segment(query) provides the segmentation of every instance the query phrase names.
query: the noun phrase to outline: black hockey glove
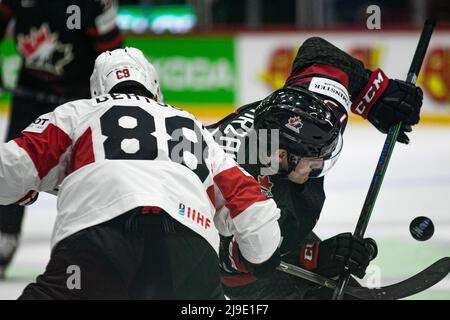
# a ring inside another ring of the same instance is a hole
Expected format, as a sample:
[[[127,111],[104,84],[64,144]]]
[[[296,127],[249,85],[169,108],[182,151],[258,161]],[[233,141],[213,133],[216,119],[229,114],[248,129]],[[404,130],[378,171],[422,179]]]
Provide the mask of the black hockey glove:
[[[307,269],[328,277],[334,277],[342,274],[345,269],[349,269],[351,273],[359,278],[365,277],[365,271],[370,261],[376,257],[377,253],[377,247],[375,241],[369,238],[365,239],[354,238],[351,233],[343,233],[322,242],[317,241],[312,243],[306,243],[301,246],[299,261],[299,265]]]
[[[281,261],[281,257],[279,249],[277,248],[271,257],[267,260],[262,263],[258,264],[254,264],[249,262],[241,255],[241,259],[242,259],[249,273],[256,277],[257,278],[265,278],[271,276],[278,266],[280,265]]]
[[[243,273],[251,274],[252,275],[259,279],[269,277],[281,263],[281,256],[278,247],[270,258],[261,264],[254,264],[246,260],[240,252],[237,242],[233,240],[233,237],[221,237],[221,240],[219,254],[221,271],[227,274],[232,275]]]
[[[409,139],[405,133],[413,131],[411,127],[419,122],[420,114],[420,109],[422,105],[423,95],[421,88],[401,80],[388,79],[386,75],[378,68],[371,75],[367,84],[361,91],[359,95],[353,102],[351,108],[354,113],[358,114],[367,119],[381,132],[386,133],[390,127],[401,121],[402,126],[397,140],[402,143],[409,144]]]

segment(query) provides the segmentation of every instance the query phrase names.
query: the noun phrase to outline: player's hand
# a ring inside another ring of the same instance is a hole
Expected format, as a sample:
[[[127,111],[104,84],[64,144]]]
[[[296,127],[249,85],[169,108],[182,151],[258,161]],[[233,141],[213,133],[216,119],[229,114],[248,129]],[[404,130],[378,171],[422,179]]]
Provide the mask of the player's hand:
[[[302,245],[300,253],[299,262],[300,266],[328,277],[334,277],[340,275],[347,269],[354,275],[361,279],[365,276],[365,271],[370,261],[376,257],[377,253],[377,249],[376,242],[371,238],[363,239],[353,237],[351,233],[343,233],[322,242],[316,242]]]
[[[411,126],[417,124],[420,118],[420,111],[423,100],[423,93],[421,88],[401,80],[389,79],[386,76],[381,70],[377,69],[372,74],[367,84],[354,101],[352,105],[352,111],[366,118],[380,131],[385,133],[394,125],[401,121],[402,126],[397,140],[402,143],[409,144],[409,139],[406,134],[412,130]]]
[[[390,127],[401,121],[403,123],[397,140],[402,143],[409,144],[409,139],[405,133],[406,132],[411,132],[411,126],[417,124],[420,118],[420,111],[423,100],[423,93],[420,87],[416,87],[415,85],[399,80],[393,80],[391,79],[386,90],[376,102],[368,115],[368,120],[383,133],[386,133]]]

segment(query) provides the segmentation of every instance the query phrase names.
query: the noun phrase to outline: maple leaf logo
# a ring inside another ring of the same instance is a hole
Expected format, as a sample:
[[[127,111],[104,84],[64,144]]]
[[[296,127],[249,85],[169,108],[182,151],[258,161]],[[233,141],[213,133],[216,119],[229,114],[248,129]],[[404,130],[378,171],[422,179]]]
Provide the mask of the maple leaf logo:
[[[18,45],[19,49],[25,57],[32,57],[43,47],[53,46],[57,39],[56,35],[50,33],[48,26],[44,23],[38,30],[34,29],[31,30],[30,35],[20,35],[18,38]]]
[[[294,125],[301,123],[301,121],[300,117],[296,116],[297,117],[292,117],[288,119],[289,124]]]
[[[25,64],[28,68],[41,71],[60,76],[64,73],[64,67],[74,59],[72,44],[64,44],[59,41],[59,36],[57,32],[52,33],[48,25],[48,24],[43,23],[39,29],[31,28],[29,34],[20,34],[17,36],[18,44],[18,49],[24,57]]]
[[[290,117],[287,122],[285,126],[298,133],[299,133],[301,128],[303,127],[303,123],[299,116],[294,116],[296,117]]]
[[[273,183],[270,180],[269,176],[258,176],[258,182],[261,187],[261,192],[267,196],[269,197],[273,197],[272,192]]]

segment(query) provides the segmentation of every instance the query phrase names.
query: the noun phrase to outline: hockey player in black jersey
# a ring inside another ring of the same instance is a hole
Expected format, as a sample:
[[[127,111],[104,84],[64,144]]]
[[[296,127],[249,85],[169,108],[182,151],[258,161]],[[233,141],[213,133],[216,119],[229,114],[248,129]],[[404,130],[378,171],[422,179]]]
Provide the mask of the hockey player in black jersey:
[[[95,58],[102,52],[120,47],[122,38],[115,21],[117,8],[116,1],[92,0],[73,1],[65,0],[32,0],[28,1],[2,0],[0,4],[0,39],[3,39],[10,21],[14,20],[14,40],[22,60],[17,87],[13,92],[12,105],[6,141],[18,137],[21,131],[40,115],[51,111],[57,106],[67,101],[89,97],[89,78],[93,69]],[[0,206],[0,279],[4,273],[5,269],[10,262],[17,247],[24,213],[23,207],[12,205],[10,206]],[[76,23],[69,29],[71,12],[68,8],[75,5],[78,7],[80,13],[79,28]]]
[[[321,38],[310,38],[302,44],[294,61],[292,71],[284,86],[263,100],[242,107],[232,114],[210,127],[225,151],[233,155],[238,162],[260,182],[262,192],[274,198],[281,211],[280,224],[282,235],[281,253],[284,261],[297,265],[329,277],[338,276],[346,267],[358,278],[364,277],[366,268],[376,253],[376,244],[369,240],[354,239],[350,233],[341,234],[321,242],[312,232],[319,218],[325,199],[323,186],[325,174],[337,161],[343,145],[342,135],[348,121],[348,109],[368,120],[379,130],[384,133],[395,123],[402,120],[403,126],[398,141],[404,143],[410,142],[405,132],[411,131],[411,126],[418,123],[422,99],[422,89],[398,80],[389,79],[380,69],[374,71],[366,70],[362,63]],[[331,291],[320,289],[305,280],[277,271],[268,278],[258,279],[248,273],[240,260],[239,251],[232,237],[221,237],[221,253],[222,281],[227,295],[232,299],[290,299],[331,298]],[[259,141],[256,150],[252,141]]]

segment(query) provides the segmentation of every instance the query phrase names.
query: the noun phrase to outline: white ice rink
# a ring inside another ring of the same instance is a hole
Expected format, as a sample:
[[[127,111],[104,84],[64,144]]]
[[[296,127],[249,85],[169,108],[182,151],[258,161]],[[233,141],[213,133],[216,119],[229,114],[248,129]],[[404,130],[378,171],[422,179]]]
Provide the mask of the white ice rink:
[[[436,127],[418,126],[410,136],[412,142],[408,147],[397,143],[366,234],[378,241],[379,254],[370,270],[371,274],[362,282],[376,285],[378,278],[383,286],[402,280],[426,267],[441,257],[450,255],[450,127]],[[380,134],[371,126],[358,124],[348,127],[344,139],[344,147],[341,157],[335,167],[328,175],[326,181],[327,200],[321,217],[315,230],[323,239],[342,232],[353,231],[384,141],[384,135]],[[20,294],[25,285],[43,271],[49,258],[49,240],[55,215],[55,198],[42,193],[38,202],[28,209],[24,223],[22,244],[8,273],[8,280],[0,283],[0,299],[14,299]],[[413,239],[409,232],[410,220],[421,215],[427,216],[433,220],[436,229],[433,237],[425,242],[419,242]],[[450,275],[445,280],[428,291],[413,297],[419,299],[450,299]],[[0,130],[4,131],[5,121],[0,118]]]

